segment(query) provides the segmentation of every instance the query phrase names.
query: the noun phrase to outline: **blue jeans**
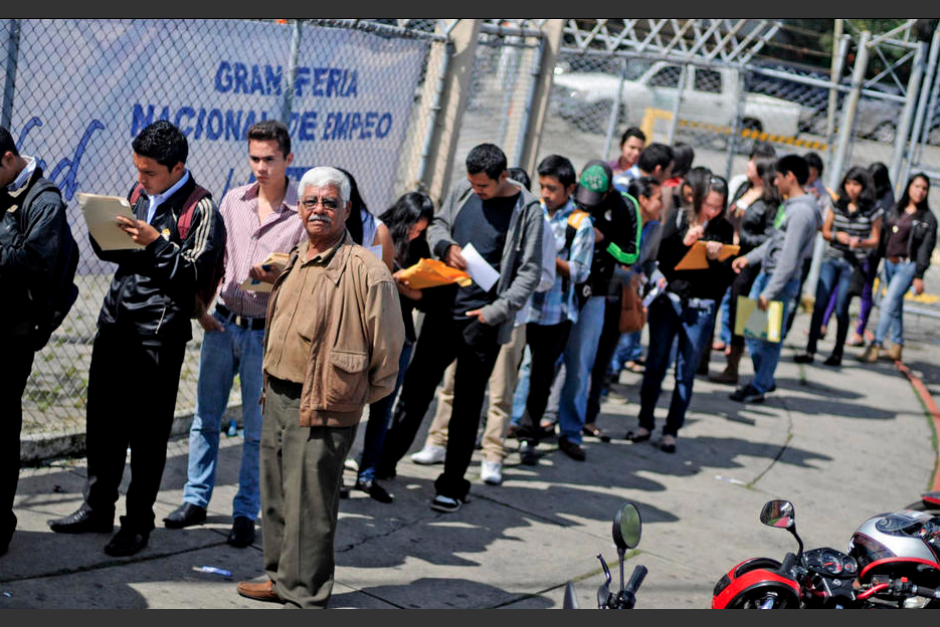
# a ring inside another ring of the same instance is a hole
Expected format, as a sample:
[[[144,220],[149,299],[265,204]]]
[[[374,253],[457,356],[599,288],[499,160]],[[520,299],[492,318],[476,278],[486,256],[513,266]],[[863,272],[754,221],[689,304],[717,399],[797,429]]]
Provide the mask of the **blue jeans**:
[[[613,358],[610,365],[610,371],[615,374],[619,374],[623,369],[626,363],[630,361],[635,361],[643,357],[642,336],[642,331],[622,334]]]
[[[239,476],[239,489],[233,501],[233,517],[244,517],[254,521],[260,512],[259,453],[262,424],[260,401],[263,385],[262,367],[264,330],[246,330],[223,318],[217,311],[214,316],[225,328],[224,332],[213,331],[205,333],[201,350],[196,409],[190,432],[188,478],[183,495],[184,501],[207,509],[215,485],[221,421],[226,410],[235,374],[239,375],[241,386],[244,439]]]
[[[586,421],[588,393],[591,381],[591,375],[604,322],[606,296],[594,296],[589,299],[580,312],[578,321],[572,328],[564,353],[566,375],[559,407],[559,419],[560,435],[572,443],[580,444],[582,440],[582,429]]]
[[[716,303],[712,300],[699,301],[697,306],[687,305],[678,310],[678,306],[667,295],[658,298],[650,305],[648,318],[650,339],[646,364],[641,391],[640,426],[650,431],[654,429],[654,412],[671,358],[672,345],[677,338],[677,349],[674,390],[663,434],[676,436],[682,425],[691,400],[695,374],[703,352],[710,347],[714,324]]]
[[[512,416],[510,424],[516,426],[520,426],[525,412],[527,399],[529,392],[529,381],[531,370],[531,351],[528,345],[525,346],[523,359],[520,368],[516,386],[513,397]]]
[[[733,334],[732,324],[730,314],[730,305],[732,294],[732,288],[728,288],[721,302],[719,312],[720,328],[720,332],[719,336],[721,341],[726,345],[730,345]]]
[[[914,280],[916,271],[916,263],[912,261],[902,261],[896,265],[885,259],[885,270],[887,286],[887,292],[881,303],[879,319],[873,344],[882,345],[889,331],[891,331],[891,343],[903,346],[903,301]]]
[[[834,309],[837,317],[838,329],[833,356],[841,358],[849,327],[849,306],[851,298],[850,289],[852,276],[855,270],[854,266],[844,258],[827,259],[823,262],[820,269],[810,330],[807,352],[813,354],[817,353],[817,344],[821,334],[821,328],[826,322],[826,315],[831,299],[835,295],[836,304]]]
[[[751,385],[761,393],[767,393],[775,384],[774,373],[779,362],[786,330],[784,326],[780,343],[776,343],[753,338],[746,338],[747,347],[752,359],[755,375]],[[783,317],[784,325],[798,298],[801,285],[800,277],[795,277],[788,282],[779,298],[783,303]],[[762,271],[757,277],[751,289],[749,298],[757,300],[770,281],[771,275]]]
[[[402,384],[409,364],[414,345],[406,341],[401,351],[398,374],[395,387],[390,395],[370,405],[369,416],[365,433],[362,453],[359,462],[358,481],[370,481],[375,479],[376,468],[391,418],[395,399]]]

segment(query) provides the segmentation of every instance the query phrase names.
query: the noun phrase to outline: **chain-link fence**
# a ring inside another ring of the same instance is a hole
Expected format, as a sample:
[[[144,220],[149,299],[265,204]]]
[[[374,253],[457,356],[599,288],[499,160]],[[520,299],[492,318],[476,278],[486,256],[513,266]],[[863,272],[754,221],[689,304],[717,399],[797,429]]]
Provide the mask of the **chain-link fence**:
[[[520,37],[484,33],[480,35],[467,97],[467,102],[453,168],[451,180],[455,182],[466,176],[465,158],[473,147],[482,143],[492,143],[501,147],[507,156],[510,167],[518,166],[526,131],[527,111],[539,70],[539,46]]]
[[[347,25],[288,20],[11,20],[0,20],[2,107],[2,123],[9,128],[22,154],[32,156],[63,192],[73,233],[81,249],[78,301],[46,349],[38,353],[24,397],[24,435],[83,432],[88,371],[98,312],[114,269],[94,256],[75,194],[82,192],[124,196],[137,178],[131,159],[131,141],[144,126],[160,118],[173,122],[189,137],[188,166],[196,181],[211,191],[217,203],[229,189],[254,181],[247,160],[246,129],[254,122],[275,117],[289,122],[295,160],[288,174],[296,182],[308,168],[329,163],[354,173],[367,203],[377,213],[392,203],[397,194],[414,187],[430,103],[422,97],[422,82],[436,78],[438,67],[427,66],[432,46],[444,46],[436,35],[394,27]],[[202,330],[193,323],[195,341],[188,343],[177,403],[178,415],[193,411]],[[229,403],[240,404],[237,384]],[[114,408],[131,414],[134,408]]]

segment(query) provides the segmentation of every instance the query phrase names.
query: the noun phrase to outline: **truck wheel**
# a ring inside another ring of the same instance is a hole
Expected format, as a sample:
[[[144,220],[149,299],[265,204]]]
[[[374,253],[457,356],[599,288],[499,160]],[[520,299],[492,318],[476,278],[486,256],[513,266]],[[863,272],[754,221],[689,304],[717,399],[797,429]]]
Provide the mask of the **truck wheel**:
[[[750,154],[758,140],[752,137],[739,137],[737,144],[737,152],[740,154]],[[751,118],[747,118],[742,121],[742,131],[754,131],[758,133],[762,132],[762,125],[760,121]]]
[[[897,135],[897,129],[894,123],[890,122],[882,122],[876,127],[872,133],[872,139],[881,143],[892,144],[895,142]]]

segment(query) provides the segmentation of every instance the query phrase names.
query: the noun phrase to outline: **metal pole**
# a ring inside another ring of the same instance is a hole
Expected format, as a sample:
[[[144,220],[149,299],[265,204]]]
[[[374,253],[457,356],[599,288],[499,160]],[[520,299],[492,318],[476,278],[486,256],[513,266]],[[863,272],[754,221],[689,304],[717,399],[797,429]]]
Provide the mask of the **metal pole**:
[[[829,168],[829,188],[834,190],[838,187],[851,145],[855,118],[868,63],[870,32],[864,30],[859,39],[857,53],[852,76],[852,88],[844,106],[843,117],[839,127],[839,142],[833,161]],[[817,236],[810,273],[804,287],[804,293],[815,294],[822,258],[825,248],[825,243],[820,235]]]
[[[901,169],[909,139],[911,131],[912,119],[915,113],[918,93],[921,88],[921,81],[924,75],[925,68],[924,59],[926,55],[927,44],[922,42],[918,46],[913,61],[912,70],[907,87],[907,100],[903,109],[900,124],[897,129],[893,156],[889,170],[891,180],[897,182],[901,173]],[[915,139],[919,134],[919,119],[915,125],[914,134]],[[924,92],[928,91],[925,87]]]
[[[738,144],[739,137],[743,126],[742,121],[744,102],[746,95],[746,73],[742,66],[737,72],[738,82],[738,96],[736,100],[734,116],[728,143],[728,153],[725,174],[725,179],[730,181],[734,158]]]
[[[672,115],[669,126],[666,143],[670,146],[674,144],[675,137],[679,120],[681,102],[687,81],[687,77],[690,66],[681,66],[682,70],[679,77],[679,82],[677,87],[676,98],[672,110]]]
[[[609,158],[620,110],[623,102],[623,91],[627,66],[626,58],[621,58],[621,72],[616,95],[609,118],[604,150],[603,154],[605,159]]]
[[[830,91],[829,106],[827,112],[827,118],[826,141],[828,148],[829,163],[833,161],[834,150],[835,118],[838,107],[838,95],[839,91],[836,87],[841,83],[841,76],[844,70],[844,65],[851,39],[850,35],[844,35],[839,42],[838,57],[834,63],[834,70],[831,77],[831,82],[833,86]]]
[[[507,64],[506,74],[503,78],[503,83],[501,87],[505,92],[503,107],[498,134],[498,144],[505,147],[506,135],[508,130],[510,113],[512,109],[514,92],[518,79],[518,59],[516,55],[521,53],[521,49],[514,46],[507,46],[505,43],[501,49],[501,54],[507,54],[511,55]]]
[[[436,81],[434,97],[428,118],[418,171],[417,180],[424,182],[430,158],[435,127],[441,114],[446,80],[450,66],[451,59],[454,53],[454,45],[449,41],[444,45],[443,56]]]
[[[292,25],[292,35],[290,53],[290,57],[288,63],[286,82],[287,86],[283,98],[281,112],[279,118],[289,128],[292,111],[292,105],[293,101],[301,38],[301,24],[302,20],[296,19]]]
[[[528,128],[539,79],[541,75],[542,66],[544,61],[546,44],[544,37],[540,37],[535,61],[530,72],[530,80],[526,96],[524,109],[515,147],[513,153],[513,159],[512,163],[519,167],[523,167],[522,160],[528,138]]]
[[[923,148],[929,133],[929,125],[927,121],[928,111],[934,111],[928,108],[932,95],[936,90],[934,83],[937,67],[938,59],[940,59],[940,30],[935,30],[932,39],[926,75],[921,87],[918,107],[915,119],[915,125],[911,139],[910,157],[905,163],[902,174],[894,180],[895,188],[907,179],[914,163],[919,163]]]
[[[13,100],[15,91],[15,80],[17,67],[21,26],[21,19],[9,19],[8,24],[9,32],[7,46],[7,56],[5,72],[5,83],[2,98],[2,109],[0,109],[0,126],[10,130],[12,119]]]

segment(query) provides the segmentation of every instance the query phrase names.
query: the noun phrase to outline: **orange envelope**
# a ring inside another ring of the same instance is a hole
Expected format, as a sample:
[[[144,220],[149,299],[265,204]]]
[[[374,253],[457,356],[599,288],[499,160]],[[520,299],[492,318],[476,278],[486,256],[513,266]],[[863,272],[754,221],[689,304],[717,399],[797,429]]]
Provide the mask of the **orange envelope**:
[[[708,261],[706,251],[706,247],[707,241],[697,241],[675,268],[676,271],[685,270],[699,270],[708,269]],[[724,261],[738,254],[740,250],[740,246],[730,245],[723,245],[718,260]]]
[[[466,272],[452,268],[438,260],[426,259],[421,259],[418,263],[402,271],[401,278],[408,281],[409,286],[414,289],[423,289],[456,283],[462,287],[468,287],[473,281]]]

